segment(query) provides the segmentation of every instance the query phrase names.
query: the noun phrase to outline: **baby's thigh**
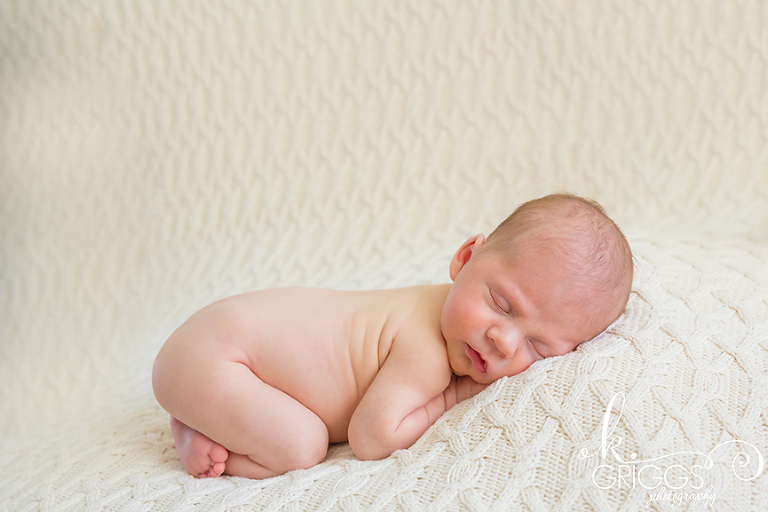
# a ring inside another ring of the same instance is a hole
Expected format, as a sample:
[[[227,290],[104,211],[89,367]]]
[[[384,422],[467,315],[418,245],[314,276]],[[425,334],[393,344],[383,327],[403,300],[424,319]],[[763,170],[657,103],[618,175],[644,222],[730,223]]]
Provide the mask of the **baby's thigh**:
[[[172,367],[174,388],[166,402],[161,404],[168,412],[182,422],[212,439],[232,452],[245,455],[263,465],[280,472],[316,464],[324,458],[328,447],[328,429],[317,415],[286,393],[264,382],[245,364],[222,357],[214,353],[188,353],[179,357]]]
[[[286,393],[263,382],[244,364],[232,363],[221,367],[217,380],[217,389],[210,391],[209,400],[213,405],[206,414],[206,420],[212,423],[209,436],[232,452],[247,455],[259,463],[274,469],[285,466],[285,470],[311,466],[319,462],[327,452],[329,437],[327,427],[316,414]]]

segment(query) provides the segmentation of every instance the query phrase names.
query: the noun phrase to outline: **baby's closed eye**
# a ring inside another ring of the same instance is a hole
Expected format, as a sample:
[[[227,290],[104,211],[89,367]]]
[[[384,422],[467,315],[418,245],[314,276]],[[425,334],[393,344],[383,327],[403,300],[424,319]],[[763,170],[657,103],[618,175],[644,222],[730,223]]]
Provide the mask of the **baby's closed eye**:
[[[539,346],[537,346],[541,344],[536,340],[529,338],[528,341],[529,344],[532,348],[536,355],[540,358],[545,358],[548,356],[543,355],[542,350]]]
[[[489,294],[493,303],[498,310],[507,315],[509,314],[509,307],[502,305],[504,301],[497,296],[492,290],[489,290]]]

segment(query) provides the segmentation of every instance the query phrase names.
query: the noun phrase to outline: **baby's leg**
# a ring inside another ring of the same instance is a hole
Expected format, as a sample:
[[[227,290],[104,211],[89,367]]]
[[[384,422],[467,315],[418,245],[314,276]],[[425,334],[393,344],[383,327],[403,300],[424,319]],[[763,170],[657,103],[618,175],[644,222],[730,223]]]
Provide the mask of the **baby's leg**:
[[[162,406],[177,420],[226,448],[229,452],[224,468],[227,474],[252,478],[264,478],[281,474],[291,470],[314,466],[324,458],[328,447],[328,430],[319,417],[293,398],[261,381],[244,363],[219,358],[215,355],[186,352],[178,358],[160,352],[155,369],[155,393]],[[211,455],[214,467],[217,460]]]
[[[223,371],[216,395],[221,406],[217,414],[216,431],[212,431],[211,438],[221,442],[230,452],[225,471],[229,475],[253,478],[263,478],[282,474],[291,470],[309,468],[321,462],[327,453],[329,438],[327,428],[318,416],[292,397],[260,380],[245,364],[232,363]]]

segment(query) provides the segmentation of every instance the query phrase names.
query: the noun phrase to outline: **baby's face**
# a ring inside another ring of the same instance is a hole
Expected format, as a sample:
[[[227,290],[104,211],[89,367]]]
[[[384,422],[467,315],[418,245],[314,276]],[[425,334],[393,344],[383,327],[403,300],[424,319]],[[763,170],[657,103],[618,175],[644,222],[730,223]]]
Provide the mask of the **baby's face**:
[[[588,318],[586,306],[574,296],[560,267],[556,262],[547,262],[535,248],[517,251],[514,260],[486,246],[481,234],[465,243],[451,262],[451,276],[454,281],[443,309],[441,321],[442,332],[446,341],[450,365],[456,375],[468,375],[478,383],[490,383],[504,376],[510,376],[521,372],[539,359],[568,353],[581,343],[599,334],[613,319],[600,319],[584,322]]]

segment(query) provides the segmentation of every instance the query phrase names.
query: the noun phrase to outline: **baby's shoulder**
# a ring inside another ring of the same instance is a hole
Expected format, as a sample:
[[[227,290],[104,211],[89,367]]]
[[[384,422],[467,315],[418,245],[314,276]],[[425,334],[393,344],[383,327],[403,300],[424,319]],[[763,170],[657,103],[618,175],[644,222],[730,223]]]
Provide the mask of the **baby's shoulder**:
[[[451,370],[448,360],[447,351],[440,324],[440,318],[444,301],[444,294],[439,287],[429,286],[409,289],[407,295],[403,297],[400,310],[393,321],[397,323],[390,356],[394,353],[400,355],[395,362],[432,375],[436,373],[443,374],[450,376]]]

